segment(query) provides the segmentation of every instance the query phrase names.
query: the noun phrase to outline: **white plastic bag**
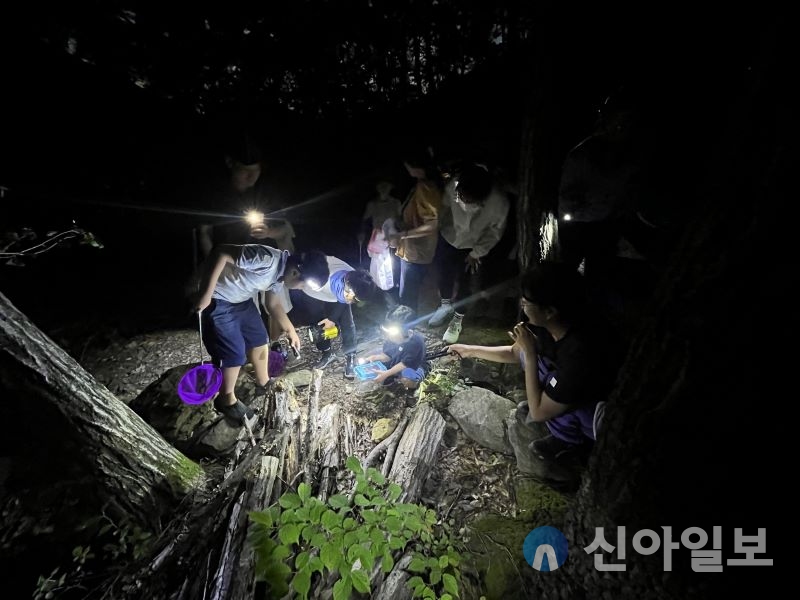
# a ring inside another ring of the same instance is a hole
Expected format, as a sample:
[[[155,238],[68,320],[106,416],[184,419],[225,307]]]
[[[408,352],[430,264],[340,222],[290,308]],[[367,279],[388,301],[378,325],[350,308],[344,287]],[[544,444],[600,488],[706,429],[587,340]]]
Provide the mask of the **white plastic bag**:
[[[383,290],[391,290],[394,286],[392,256],[392,251],[388,249],[379,254],[374,254],[371,256],[370,273],[377,286]]]

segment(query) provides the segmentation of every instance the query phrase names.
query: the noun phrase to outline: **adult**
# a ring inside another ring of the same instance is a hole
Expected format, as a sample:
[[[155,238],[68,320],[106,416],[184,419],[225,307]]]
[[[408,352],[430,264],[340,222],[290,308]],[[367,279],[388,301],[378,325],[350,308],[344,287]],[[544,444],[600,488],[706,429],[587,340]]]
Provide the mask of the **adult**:
[[[482,262],[503,237],[509,211],[508,196],[496,186],[487,166],[468,162],[456,176],[447,183],[442,200],[443,207],[435,259],[438,270],[440,305],[429,320],[429,326],[438,327],[451,319],[443,338],[446,343],[454,343],[458,340],[467,308],[466,299],[472,294],[482,289],[480,277]]]
[[[426,149],[422,151],[407,153],[403,162],[406,170],[415,182],[401,208],[401,219],[395,231],[386,236],[390,246],[396,248],[395,254],[400,258],[401,266],[399,298],[400,304],[409,307],[417,313],[421,286],[435,255],[440,214],[442,207],[442,190],[441,177],[430,152]]]

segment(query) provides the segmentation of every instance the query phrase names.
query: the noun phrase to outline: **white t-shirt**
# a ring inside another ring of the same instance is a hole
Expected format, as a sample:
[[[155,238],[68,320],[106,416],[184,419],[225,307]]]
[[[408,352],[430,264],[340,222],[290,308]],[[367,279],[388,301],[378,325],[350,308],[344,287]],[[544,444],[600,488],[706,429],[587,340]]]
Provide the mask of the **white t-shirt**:
[[[326,283],[321,289],[314,291],[305,286],[303,292],[309,296],[327,302],[337,302],[338,300],[331,288],[331,277],[336,273],[343,270],[348,271],[354,271],[355,269],[340,259],[332,256],[326,256],[329,270],[329,277]]]
[[[269,246],[257,244],[240,245],[241,251],[240,256],[232,263],[226,263],[220,275],[211,297],[233,303],[239,303],[253,299],[259,291],[275,291],[279,284],[278,280],[284,272],[289,253]]]

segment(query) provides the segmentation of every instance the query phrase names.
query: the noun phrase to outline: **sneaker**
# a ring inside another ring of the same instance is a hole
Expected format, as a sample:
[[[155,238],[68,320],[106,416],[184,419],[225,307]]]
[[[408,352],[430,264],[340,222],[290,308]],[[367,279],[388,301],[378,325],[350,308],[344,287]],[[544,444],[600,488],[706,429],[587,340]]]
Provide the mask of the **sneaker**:
[[[442,338],[446,344],[453,344],[458,341],[462,328],[462,317],[464,316],[456,312]]]
[[[442,300],[440,305],[429,319],[428,324],[431,327],[438,327],[442,325],[452,316],[455,311],[450,300]]]
[[[254,411],[248,406],[242,402],[238,401],[231,405],[226,405],[222,403],[223,396],[218,396],[214,401],[214,405],[215,409],[226,417],[231,421],[236,423],[240,426],[247,424],[251,427],[256,424],[257,418]]]
[[[575,446],[552,435],[548,435],[543,438],[535,440],[529,444],[529,449],[542,460],[549,461],[555,461],[566,452],[576,447]]]
[[[335,353],[331,350],[323,352],[321,358],[317,362],[314,367],[316,369],[323,369],[331,363],[335,358]]]
[[[352,380],[355,378],[355,373],[354,369],[355,363],[355,353],[348,353],[345,357],[344,378]]]

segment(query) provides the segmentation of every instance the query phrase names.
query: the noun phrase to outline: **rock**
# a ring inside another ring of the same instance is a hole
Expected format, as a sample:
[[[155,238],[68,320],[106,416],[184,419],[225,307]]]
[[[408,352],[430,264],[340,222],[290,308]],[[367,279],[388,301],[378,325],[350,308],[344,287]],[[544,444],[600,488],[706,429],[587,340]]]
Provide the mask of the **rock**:
[[[183,402],[177,394],[178,383],[184,374],[196,364],[176,366],[163,373],[161,377],[149,385],[134,399],[129,403],[130,408],[155,429],[170,443],[190,458],[218,457],[230,453],[235,447],[237,440],[246,434],[244,428],[232,426],[214,410],[212,400],[196,405],[190,405]],[[241,399],[253,398],[254,384],[248,379],[242,379],[237,387],[237,396]]]
[[[377,420],[373,426],[371,438],[373,442],[380,442],[387,438],[395,429],[397,425],[397,423],[390,419],[386,418],[382,418]]]
[[[509,413],[515,406],[512,402],[486,389],[475,387],[456,394],[451,400],[448,410],[468,437],[485,447],[511,455],[514,451],[506,436],[504,421]]]
[[[281,379],[285,379],[293,384],[295,388],[306,387],[310,385],[313,379],[312,371],[307,369],[303,369],[301,370],[289,372],[282,376]]]
[[[465,379],[477,382],[487,382],[495,380],[499,377],[500,365],[497,363],[492,363],[485,361],[466,358],[461,361],[459,369],[459,376]]]
[[[530,451],[529,444],[533,441],[547,436],[550,432],[543,423],[534,423],[529,427],[521,425],[515,417],[516,408],[514,408],[507,417],[506,422],[508,441],[512,447],[517,461],[517,466],[521,472],[542,480],[557,481],[569,481],[575,478],[571,471],[550,463],[545,463]]]

